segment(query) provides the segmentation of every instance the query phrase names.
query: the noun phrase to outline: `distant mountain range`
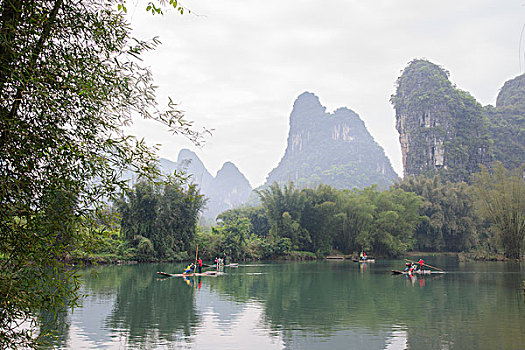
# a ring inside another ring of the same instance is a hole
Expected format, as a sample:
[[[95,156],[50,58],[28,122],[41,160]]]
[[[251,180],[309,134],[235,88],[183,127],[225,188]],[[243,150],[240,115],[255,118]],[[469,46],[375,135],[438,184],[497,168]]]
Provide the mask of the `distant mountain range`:
[[[479,164],[488,164],[494,160],[501,160],[509,169],[518,166],[525,161],[525,137],[523,137],[525,108],[525,74],[505,83],[499,94],[496,106],[481,106],[469,93],[457,89],[448,79],[448,72],[427,60],[412,60],[398,79],[396,93],[391,99],[396,112],[396,127],[399,132],[403,158],[404,175],[443,173],[452,181],[466,181],[472,172],[479,171]],[[285,154],[276,167],[269,174],[263,187],[275,182],[282,183],[294,182],[298,187],[310,187],[325,184],[340,188],[362,188],[374,185],[385,189],[398,178],[383,150],[375,141],[358,115],[344,106],[329,114],[314,93],[305,92],[297,97],[289,118],[290,126]],[[209,200],[203,216],[213,220],[221,212],[238,206],[256,197],[247,179],[232,162],[226,162],[214,177],[209,172],[196,154],[184,148],[179,154],[176,162],[161,158],[159,162],[162,172],[171,173],[176,169],[185,170]]]
[[[318,97],[306,91],[297,98],[290,116],[290,127],[287,150],[276,168],[271,171],[264,186],[277,182],[282,184],[291,181],[300,186],[315,186],[322,183],[339,188],[363,188],[375,184],[383,188],[388,187],[397,177],[382,148],[375,142],[362,121],[356,113],[346,108],[340,108],[332,114],[325,112],[326,108],[321,105]],[[172,173],[177,169],[192,175],[192,181],[200,187],[202,193],[208,198],[207,207],[202,215],[206,218],[212,219],[225,210],[234,208],[246,202],[252,194],[252,188],[246,178],[232,162],[226,162],[213,178],[196,154],[190,150],[184,149],[180,151],[176,162],[161,158],[159,162],[162,173]]]
[[[252,187],[246,178],[233,163],[229,162],[224,163],[222,167],[217,173],[215,177],[211,175],[197,155],[193,152],[183,148],[179,153],[176,163],[164,158],[159,158],[159,164],[161,171],[166,174],[171,173],[175,170],[181,170],[190,175],[191,175],[191,181],[199,186],[201,193],[205,195],[208,200],[203,215],[205,218],[214,219],[217,215],[226,210],[237,207],[247,201],[252,191]]]

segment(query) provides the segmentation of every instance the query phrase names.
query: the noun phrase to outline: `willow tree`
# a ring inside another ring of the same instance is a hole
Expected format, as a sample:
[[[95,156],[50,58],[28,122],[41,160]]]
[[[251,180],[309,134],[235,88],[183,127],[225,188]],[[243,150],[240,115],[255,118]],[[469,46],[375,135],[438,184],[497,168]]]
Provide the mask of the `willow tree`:
[[[89,219],[102,199],[107,199],[121,183],[118,176],[125,169],[131,169],[143,174],[154,173],[155,151],[122,131],[121,127],[129,124],[135,115],[165,123],[172,133],[183,134],[198,143],[200,137],[171,102],[164,109],[157,106],[151,72],[140,65],[140,55],[156,46],[159,40],[143,41],[134,38],[122,12],[118,10],[118,2],[110,0],[0,0],[0,348],[37,347],[38,337],[32,333],[33,327],[19,327],[24,322],[34,325],[36,311],[44,309],[54,309],[75,303],[78,287],[73,273],[68,270],[67,257],[81,231],[85,232],[90,224]]]
[[[502,164],[498,162],[493,168],[491,173],[486,167],[482,167],[481,173],[474,175],[474,182],[473,186],[476,197],[476,206],[481,216],[487,219],[491,224],[491,226],[503,247],[506,257],[515,259],[519,259],[524,242],[525,232],[525,184],[524,177],[525,165],[512,171],[507,171]]]

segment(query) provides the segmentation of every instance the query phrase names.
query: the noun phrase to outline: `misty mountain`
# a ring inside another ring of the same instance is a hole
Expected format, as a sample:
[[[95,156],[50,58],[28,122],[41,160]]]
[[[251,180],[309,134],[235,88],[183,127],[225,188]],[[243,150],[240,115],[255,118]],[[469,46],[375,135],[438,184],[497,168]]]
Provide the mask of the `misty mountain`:
[[[490,160],[490,144],[482,106],[470,94],[460,90],[450,82],[448,73],[442,68],[426,60],[416,59],[409,63],[398,79],[396,93],[391,99],[396,112],[396,127],[399,132],[402,152],[403,166],[405,175],[431,175],[437,173],[441,174],[451,181],[468,181],[470,174],[479,171],[479,164],[488,164]]]
[[[187,149],[182,149],[179,153],[177,159],[176,165],[177,169],[182,170],[188,174],[191,174],[193,182],[199,185],[202,193],[206,193],[210,185],[213,180],[213,176],[209,172],[200,159],[195,153]]]
[[[525,73],[504,83],[498,94],[495,107],[489,106],[484,107],[487,116],[489,133],[492,140],[493,159],[502,162],[507,169],[515,169],[525,163]]]
[[[381,146],[376,143],[366,128],[365,124],[355,112],[345,107],[338,109],[332,113],[326,113],[326,107],[322,106],[317,96],[312,93],[305,92],[296,99],[290,117],[290,129],[285,154],[276,168],[271,171],[267,178],[265,187],[274,182],[285,183],[292,181],[298,186],[314,186],[318,184],[325,184],[340,188],[364,188],[375,184],[382,188],[388,187],[397,177]]]
[[[218,172],[216,176],[212,181],[205,193],[209,200],[206,206],[205,216],[214,218],[223,211],[234,208],[239,206],[247,201],[252,191],[252,188],[249,182],[246,178],[232,162],[226,162]]]
[[[449,73],[442,67],[423,59],[415,59],[408,64],[398,79],[396,93],[391,99],[396,111],[396,127],[399,132],[402,152],[403,166],[405,175],[427,175],[440,174],[450,181],[470,181],[471,174],[478,172],[481,164],[489,167],[493,161],[501,161],[506,168],[511,169],[518,167],[525,162],[525,117],[525,75],[521,75],[506,82],[499,92],[495,107],[490,105],[483,107],[470,93],[458,89],[449,79]]]
[[[199,186],[201,192],[208,200],[203,214],[204,218],[213,219],[220,213],[226,210],[231,209],[240,205],[246,201],[252,192],[252,188],[245,176],[239,170],[233,163],[229,162],[224,163],[222,167],[217,173],[215,177],[211,175],[197,155],[193,152],[183,148],[178,154],[177,163],[164,158],[159,158],[159,166],[162,173],[173,173],[174,170],[181,170],[192,177],[190,181]]]

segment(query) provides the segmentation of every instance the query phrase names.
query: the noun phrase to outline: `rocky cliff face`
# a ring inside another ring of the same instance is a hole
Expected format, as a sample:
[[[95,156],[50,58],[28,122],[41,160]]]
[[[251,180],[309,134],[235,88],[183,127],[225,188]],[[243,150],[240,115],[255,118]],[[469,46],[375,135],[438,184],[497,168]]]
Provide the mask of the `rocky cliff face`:
[[[468,181],[471,173],[479,171],[479,164],[488,164],[490,160],[490,142],[482,106],[469,94],[454,87],[448,79],[448,73],[438,66],[426,60],[413,60],[407,66],[398,80],[396,93],[391,100],[395,108],[396,116],[396,127],[399,133],[404,171],[404,175],[429,175],[433,173],[440,172],[452,181]]]
[[[383,150],[373,139],[367,130],[363,122],[356,113],[346,108],[341,108],[332,113],[327,113],[326,108],[321,105],[318,97],[311,93],[305,92],[296,99],[290,118],[290,128],[287,147],[284,156],[277,167],[271,171],[267,178],[266,185],[276,182],[283,183],[291,181],[300,186],[311,186],[319,184],[327,184],[339,188],[362,188],[375,184],[384,188],[391,184],[397,176]]]
[[[493,149],[494,159],[502,162],[507,169],[514,169],[525,163],[525,74],[517,77],[506,82],[498,95],[495,108],[491,106],[485,107],[488,119],[491,138],[493,139]]]

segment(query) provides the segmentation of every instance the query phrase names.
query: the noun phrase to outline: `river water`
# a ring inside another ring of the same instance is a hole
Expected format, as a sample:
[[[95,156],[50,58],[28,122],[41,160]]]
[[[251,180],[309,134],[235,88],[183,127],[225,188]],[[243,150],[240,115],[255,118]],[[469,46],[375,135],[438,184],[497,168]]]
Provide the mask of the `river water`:
[[[525,278],[525,263],[482,262],[462,263],[454,257],[426,257],[427,263],[445,270],[446,274],[423,276],[412,279],[389,273],[393,269],[403,269],[403,260],[378,260],[374,263],[360,264],[349,261],[290,262],[280,263],[242,263],[236,268],[225,268],[223,276],[185,279],[178,277],[160,278],[155,271],[180,272],[184,266],[177,264],[143,264],[124,266],[109,266],[85,270],[82,305],[60,319],[57,348],[65,349],[368,349],[525,349],[525,306],[523,289],[519,286]]]

